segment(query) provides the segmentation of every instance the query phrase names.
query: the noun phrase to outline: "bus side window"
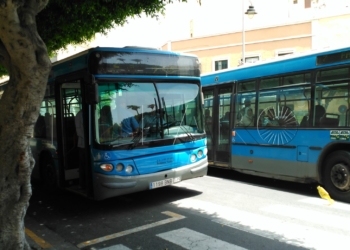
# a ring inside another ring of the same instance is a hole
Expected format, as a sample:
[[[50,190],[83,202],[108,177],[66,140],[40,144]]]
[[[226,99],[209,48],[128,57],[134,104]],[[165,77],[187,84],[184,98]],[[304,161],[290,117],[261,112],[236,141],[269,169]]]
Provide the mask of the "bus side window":
[[[338,127],[339,123],[339,116],[338,114],[334,114],[326,113],[320,120],[321,127],[327,127],[331,128],[334,127]]]

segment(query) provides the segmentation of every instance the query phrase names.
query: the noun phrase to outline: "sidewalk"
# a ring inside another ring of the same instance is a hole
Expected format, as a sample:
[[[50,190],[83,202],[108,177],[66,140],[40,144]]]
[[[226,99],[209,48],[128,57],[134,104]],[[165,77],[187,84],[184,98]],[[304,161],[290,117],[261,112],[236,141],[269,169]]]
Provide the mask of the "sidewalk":
[[[26,238],[32,249],[38,250],[42,249],[57,250],[76,250],[80,248],[66,241],[60,236],[48,228],[44,225],[40,225],[33,219],[26,214],[25,218]]]

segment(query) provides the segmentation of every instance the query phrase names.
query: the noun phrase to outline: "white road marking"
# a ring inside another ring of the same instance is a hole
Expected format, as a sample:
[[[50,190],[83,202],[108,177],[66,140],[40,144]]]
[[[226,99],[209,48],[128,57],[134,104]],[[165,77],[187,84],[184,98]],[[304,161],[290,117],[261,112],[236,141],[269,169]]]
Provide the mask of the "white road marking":
[[[185,228],[180,229],[171,231],[164,233],[158,234],[157,236],[165,240],[169,241],[186,249],[193,250],[201,250],[205,249],[216,250],[223,250],[221,249],[230,250],[245,250],[245,248],[232,244],[226,242],[189,229]]]
[[[293,218],[300,216],[301,220],[307,219],[301,214],[304,212],[308,213],[308,216],[314,216],[306,209],[296,209],[297,213],[292,215],[287,213],[282,215],[275,208],[270,210],[271,216],[261,215],[256,213],[248,212],[233,208],[218,205],[213,203],[190,198],[172,202],[182,208],[189,208],[197,210],[210,216],[214,216],[219,219],[212,220],[215,222],[256,235],[293,245],[303,247],[310,249],[334,249],[335,245],[347,245],[350,237],[350,233],[346,231],[336,230],[329,230],[330,227],[335,227],[337,222],[340,222],[338,217],[335,223],[328,220],[324,223],[322,219],[330,214],[326,214],[318,219],[310,219],[304,223],[297,223],[293,222]],[[319,223],[315,225],[309,225],[311,220]],[[293,209],[289,209],[289,213],[293,213]],[[338,227],[344,226],[344,222]],[[276,212],[279,214],[274,214]]]
[[[123,245],[119,244],[117,245],[111,246],[106,248],[100,249],[98,250],[131,250],[131,249]]]
[[[300,202],[308,204],[324,206],[339,210],[348,211],[350,212],[350,205],[347,203],[340,202],[335,200],[335,202],[331,205],[328,204],[330,203],[326,200],[321,198],[305,198],[298,201]]]
[[[350,219],[335,215],[322,212],[314,211],[312,208],[308,209],[299,208],[291,206],[283,205],[271,205],[273,206],[268,206],[261,209],[263,211],[277,215],[288,217],[293,219],[305,221],[317,224],[322,227],[323,226],[337,228],[343,230],[347,230],[350,234]]]
[[[179,220],[183,219],[186,217],[169,211],[164,211],[166,212],[162,212],[162,213],[172,217],[172,218],[167,219],[156,222],[142,226],[138,227],[128,230],[98,238],[80,243],[76,246],[79,248],[83,248],[87,246],[93,245],[101,242],[120,237],[137,232],[141,231],[158,226],[173,222]]]

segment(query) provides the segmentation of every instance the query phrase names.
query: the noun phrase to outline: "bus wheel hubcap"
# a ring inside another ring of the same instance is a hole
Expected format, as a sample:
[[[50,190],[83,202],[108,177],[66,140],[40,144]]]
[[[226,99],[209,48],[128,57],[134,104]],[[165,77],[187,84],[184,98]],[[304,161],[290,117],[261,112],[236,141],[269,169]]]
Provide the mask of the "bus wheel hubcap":
[[[343,191],[348,191],[350,188],[350,178],[349,171],[348,167],[342,164],[337,164],[333,166],[331,170],[331,179],[334,186],[339,189]]]

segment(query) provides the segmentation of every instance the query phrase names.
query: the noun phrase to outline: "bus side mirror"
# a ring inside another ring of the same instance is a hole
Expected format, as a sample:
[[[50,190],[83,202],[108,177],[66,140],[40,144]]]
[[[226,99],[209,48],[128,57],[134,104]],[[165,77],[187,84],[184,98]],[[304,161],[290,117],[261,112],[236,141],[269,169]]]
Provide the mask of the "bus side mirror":
[[[99,100],[98,91],[98,85],[95,80],[95,77],[91,74],[87,75],[84,80],[85,84],[85,97],[86,103],[91,105],[96,104],[97,104]]]

